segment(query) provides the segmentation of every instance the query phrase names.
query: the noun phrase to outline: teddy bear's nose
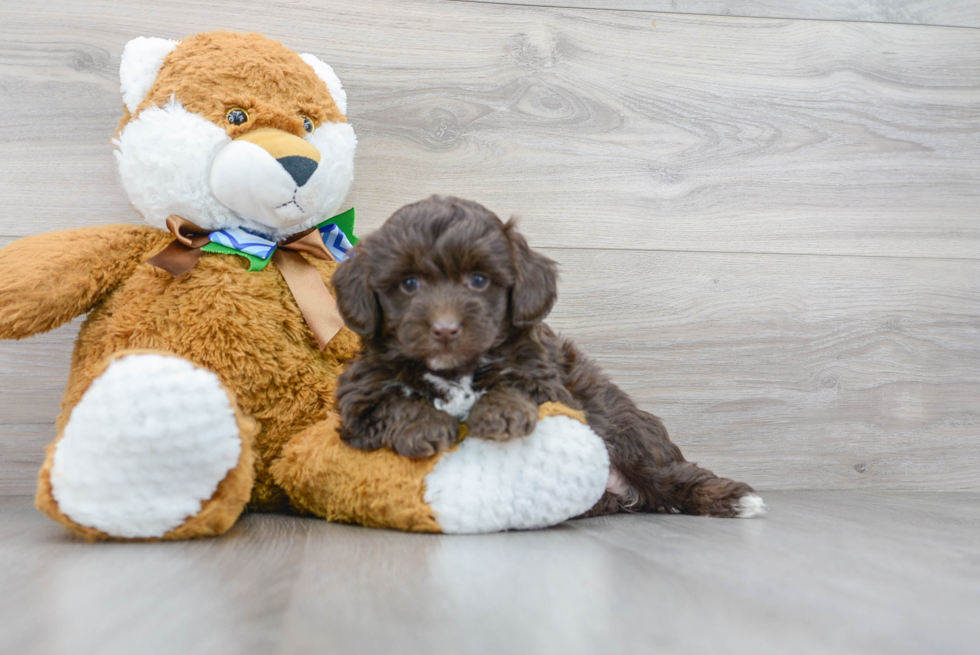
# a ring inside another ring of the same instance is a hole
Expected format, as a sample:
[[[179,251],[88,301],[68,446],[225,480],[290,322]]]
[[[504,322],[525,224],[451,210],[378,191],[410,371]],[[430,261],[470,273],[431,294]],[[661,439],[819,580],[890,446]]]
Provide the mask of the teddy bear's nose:
[[[313,174],[318,166],[317,162],[310,158],[302,156],[287,156],[276,159],[289,174],[298,186],[302,187],[309,179]]]

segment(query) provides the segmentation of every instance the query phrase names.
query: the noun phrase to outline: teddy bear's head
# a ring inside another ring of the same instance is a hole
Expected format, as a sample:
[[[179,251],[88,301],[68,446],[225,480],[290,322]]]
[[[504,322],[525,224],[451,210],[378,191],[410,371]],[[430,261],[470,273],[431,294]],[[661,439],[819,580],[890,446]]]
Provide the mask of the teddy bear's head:
[[[125,110],[114,143],[123,185],[133,205],[151,225],[163,228],[169,215],[177,214],[210,231],[238,226],[279,241],[336,214],[352,184],[356,137],[346,118],[346,94],[331,67],[310,54],[299,54],[259,34],[209,32],[179,41],[140,37],[126,44],[120,67],[121,88]]]

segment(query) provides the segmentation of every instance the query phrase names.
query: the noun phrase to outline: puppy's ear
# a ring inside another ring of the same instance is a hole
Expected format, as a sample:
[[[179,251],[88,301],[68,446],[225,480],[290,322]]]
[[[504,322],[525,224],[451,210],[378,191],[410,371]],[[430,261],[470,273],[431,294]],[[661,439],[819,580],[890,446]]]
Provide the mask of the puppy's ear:
[[[336,292],[338,307],[347,326],[362,337],[369,338],[375,335],[380,321],[380,311],[376,295],[369,283],[369,268],[366,254],[361,252],[342,263],[336,270],[331,280]]]
[[[522,327],[532,325],[541,321],[548,315],[557,299],[557,265],[553,260],[530,249],[524,237],[517,232],[515,221],[511,219],[505,226],[505,232],[510,243],[511,255],[516,271],[516,279],[511,291],[511,318],[513,326]]]

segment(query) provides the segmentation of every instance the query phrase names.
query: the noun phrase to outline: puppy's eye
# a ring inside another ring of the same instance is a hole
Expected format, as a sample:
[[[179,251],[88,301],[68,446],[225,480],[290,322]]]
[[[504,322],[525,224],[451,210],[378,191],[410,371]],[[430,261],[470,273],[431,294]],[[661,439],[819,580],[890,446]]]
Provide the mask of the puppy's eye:
[[[420,287],[420,281],[416,277],[407,278],[401,282],[400,287],[403,292],[407,294],[412,294],[416,292]]]
[[[301,117],[303,121],[304,130],[308,133],[312,133],[315,129],[315,126],[313,122],[308,116],[302,115]]]
[[[476,273],[468,276],[468,278],[466,282],[467,286],[474,290],[482,290],[488,287],[489,281],[487,277],[481,274]]]
[[[239,107],[228,109],[225,116],[228,122],[234,125],[240,125],[248,121],[249,117],[247,111]]]

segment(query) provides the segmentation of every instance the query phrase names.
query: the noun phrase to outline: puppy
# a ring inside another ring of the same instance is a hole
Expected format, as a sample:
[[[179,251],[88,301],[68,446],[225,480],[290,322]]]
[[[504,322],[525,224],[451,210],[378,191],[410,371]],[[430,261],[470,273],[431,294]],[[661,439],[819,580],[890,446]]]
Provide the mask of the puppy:
[[[765,507],[749,485],[719,477],[686,461],[658,418],[641,410],[570,342],[557,336],[543,321],[557,299],[556,263],[529,248],[512,221],[505,223],[478,203],[451,197],[435,196],[399,209],[379,230],[361,241],[354,249],[356,256],[339,266],[333,278],[339,307],[348,326],[363,338],[363,354],[340,376],[337,399],[342,419],[341,438],[354,447],[370,450],[386,447],[411,458],[431,457],[457,442],[460,421],[465,421],[471,438],[506,440],[527,436],[536,425],[538,405],[551,400],[585,411],[590,426],[606,442],[612,466],[608,491],[588,515],[621,511],[676,512],[717,517],[752,516]]]

